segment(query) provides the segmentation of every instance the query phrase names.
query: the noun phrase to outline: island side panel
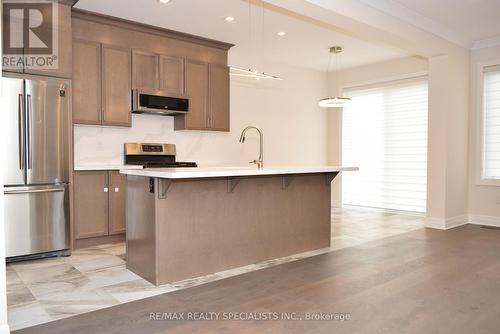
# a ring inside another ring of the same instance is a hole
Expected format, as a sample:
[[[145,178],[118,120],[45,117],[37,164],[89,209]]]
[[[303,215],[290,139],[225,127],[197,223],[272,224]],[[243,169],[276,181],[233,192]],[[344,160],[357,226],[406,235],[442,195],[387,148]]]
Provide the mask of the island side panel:
[[[232,192],[228,192],[228,179],[199,179],[173,180],[164,199],[157,199],[158,249],[158,284],[200,276],[254,263],[330,246],[330,187],[326,174],[306,174],[294,176],[291,183],[283,190],[283,176],[248,177],[242,178]]]
[[[148,177],[143,177],[127,175],[127,209],[126,232],[126,264],[127,268],[154,284],[157,284],[156,234],[155,207],[155,194],[150,192]]]

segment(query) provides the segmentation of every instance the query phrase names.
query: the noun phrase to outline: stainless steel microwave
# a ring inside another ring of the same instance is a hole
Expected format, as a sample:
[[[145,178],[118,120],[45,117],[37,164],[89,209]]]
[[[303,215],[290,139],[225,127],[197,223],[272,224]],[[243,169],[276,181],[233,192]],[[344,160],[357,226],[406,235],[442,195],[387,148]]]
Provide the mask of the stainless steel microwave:
[[[186,114],[189,110],[189,100],[186,96],[181,97],[172,95],[162,91],[156,90],[134,89],[132,92],[132,112],[135,113],[152,114],[169,115]]]

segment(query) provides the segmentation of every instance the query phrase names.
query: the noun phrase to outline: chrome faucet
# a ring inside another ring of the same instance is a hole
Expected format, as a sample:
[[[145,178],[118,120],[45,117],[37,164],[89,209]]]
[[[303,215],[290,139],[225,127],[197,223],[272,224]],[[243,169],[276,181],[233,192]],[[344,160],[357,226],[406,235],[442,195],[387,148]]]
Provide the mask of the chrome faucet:
[[[251,163],[256,164],[258,168],[263,168],[263,135],[262,131],[258,128],[254,126],[247,126],[242,132],[239,140],[240,144],[245,142],[245,135],[248,130],[253,129],[254,129],[259,132],[260,143],[260,147],[258,160],[254,160],[249,163]]]

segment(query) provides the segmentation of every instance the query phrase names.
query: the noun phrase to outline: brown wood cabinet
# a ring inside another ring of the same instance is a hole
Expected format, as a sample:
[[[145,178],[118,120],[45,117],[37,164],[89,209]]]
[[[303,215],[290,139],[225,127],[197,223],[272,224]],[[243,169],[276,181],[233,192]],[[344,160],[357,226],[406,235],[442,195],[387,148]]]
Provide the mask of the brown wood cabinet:
[[[57,58],[57,68],[51,69],[38,69],[27,67],[25,67],[21,64],[13,70],[4,68],[5,71],[18,72],[32,74],[52,76],[56,77],[71,78],[72,76],[72,41],[71,18],[71,5],[54,2],[52,5],[57,6],[57,25],[55,28],[56,32],[52,35],[57,37],[57,50],[56,54]],[[52,26],[50,33],[52,33]]]
[[[167,92],[172,93],[176,95],[185,95],[184,78],[185,74],[184,69],[184,59],[175,57],[160,55],[160,89]]]
[[[108,235],[108,224],[109,208],[107,180],[108,171],[86,171],[84,172],[76,172],[74,176],[74,231],[75,239],[103,236]]]
[[[131,49],[84,40],[74,39],[73,44],[73,123],[79,124],[122,126],[131,126],[131,75],[130,71],[131,65]]]
[[[186,93],[189,99],[189,113],[186,115],[180,115],[175,117],[175,130],[182,130],[186,129],[193,130],[204,130],[209,128],[209,121],[207,117],[208,101],[208,64],[199,61],[187,60],[185,67]]]
[[[177,115],[175,121],[175,130],[199,130],[230,131],[229,114],[229,70],[227,66],[205,63],[187,59],[185,66],[185,83],[186,93],[189,98],[189,113],[186,115]]]
[[[73,206],[74,214],[74,239],[83,239],[95,237],[100,237],[125,233],[126,210],[125,206],[126,202],[126,178],[117,171],[78,171],[74,173],[74,202]]]
[[[80,40],[74,40],[73,43],[73,108],[73,122],[81,124],[102,124],[101,91],[101,44],[95,42]]]
[[[72,18],[74,44],[74,97],[75,123],[127,126],[131,126],[131,117],[130,106],[132,89],[159,90],[171,96],[188,97],[190,101],[190,109],[188,114],[175,116],[175,130],[229,131],[229,72],[227,66],[227,52],[232,45],[227,43],[202,38],[107,16],[74,10]],[[93,41],[83,45],[82,40]],[[94,87],[100,87],[100,91],[96,91]],[[111,40],[114,45],[108,45]],[[99,54],[95,48],[100,48]]]
[[[102,91],[101,95],[102,103],[102,115],[103,125],[131,126],[131,49],[117,46],[102,44]]]
[[[143,89],[160,90],[174,96],[180,96],[184,95],[184,60],[181,58],[157,54],[139,50],[133,50],[132,55],[132,87],[135,89]]]
[[[160,59],[159,55],[152,53],[137,50],[133,50],[132,55],[132,78],[133,82],[132,86],[135,90],[136,88],[145,89],[149,89],[156,90],[160,88],[160,73],[159,69],[160,65]]]
[[[109,235],[125,233],[126,225],[126,206],[125,208],[126,200],[126,175],[121,174],[117,171],[110,171],[109,174],[109,226]]]
[[[230,112],[229,97],[230,99],[229,68],[225,66],[213,64],[209,64],[209,113],[210,127],[212,130],[229,131],[230,125]]]

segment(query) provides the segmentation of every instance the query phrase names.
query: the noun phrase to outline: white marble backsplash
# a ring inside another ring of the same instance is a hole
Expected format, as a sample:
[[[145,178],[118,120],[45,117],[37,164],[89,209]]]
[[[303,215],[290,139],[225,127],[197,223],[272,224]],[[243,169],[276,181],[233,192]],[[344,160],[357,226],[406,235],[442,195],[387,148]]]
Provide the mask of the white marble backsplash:
[[[129,128],[89,126],[75,125],[74,130],[75,154],[75,166],[82,165],[120,165],[124,163],[124,143],[131,142],[158,143],[171,143],[177,146],[177,161],[194,161],[206,164],[233,163],[239,162],[235,158],[248,148],[238,145],[238,138],[233,138],[231,133],[183,131],[173,132],[173,117],[150,115],[132,115],[133,126]],[[233,139],[234,145],[227,145]],[[224,147],[223,153],[218,147]]]

